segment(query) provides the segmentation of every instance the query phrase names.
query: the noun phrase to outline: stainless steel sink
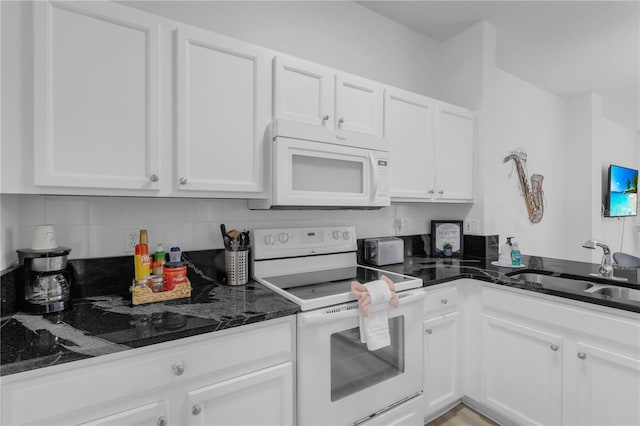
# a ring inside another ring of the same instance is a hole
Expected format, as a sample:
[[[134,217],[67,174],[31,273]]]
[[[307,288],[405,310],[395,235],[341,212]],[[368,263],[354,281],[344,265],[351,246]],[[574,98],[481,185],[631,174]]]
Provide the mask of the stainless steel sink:
[[[528,272],[511,274],[510,273],[509,277],[525,284],[534,284],[546,289],[585,295],[600,299],[609,300],[614,299],[638,303],[640,300],[640,290],[621,286],[596,283],[583,280],[548,275]]]

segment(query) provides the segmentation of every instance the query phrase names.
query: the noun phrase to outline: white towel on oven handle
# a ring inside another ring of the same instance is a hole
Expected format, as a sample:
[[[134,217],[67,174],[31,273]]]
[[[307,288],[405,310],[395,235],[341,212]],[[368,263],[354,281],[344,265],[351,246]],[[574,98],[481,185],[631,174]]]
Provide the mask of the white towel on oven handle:
[[[388,310],[392,296],[391,290],[385,281],[381,280],[377,280],[363,284],[367,289],[371,302],[368,316],[364,317],[361,312],[359,319],[361,342],[367,344],[367,348],[371,351],[379,349],[390,345],[390,337],[388,323]]]

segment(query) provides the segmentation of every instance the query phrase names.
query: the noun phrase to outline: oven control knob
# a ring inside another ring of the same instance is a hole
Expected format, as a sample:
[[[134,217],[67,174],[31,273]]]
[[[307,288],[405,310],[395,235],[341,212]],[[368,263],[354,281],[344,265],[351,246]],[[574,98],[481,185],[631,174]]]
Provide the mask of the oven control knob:
[[[265,245],[270,246],[270,245],[274,245],[276,241],[275,237],[272,235],[265,235],[264,240]]]
[[[347,231],[343,231],[342,236],[344,240],[349,240],[350,236],[350,233]]]
[[[280,243],[285,244],[289,239],[289,235],[286,233],[280,233],[277,238]]]
[[[337,231],[333,231],[332,234],[333,238],[336,240],[340,239],[341,235],[341,232],[336,230]]]

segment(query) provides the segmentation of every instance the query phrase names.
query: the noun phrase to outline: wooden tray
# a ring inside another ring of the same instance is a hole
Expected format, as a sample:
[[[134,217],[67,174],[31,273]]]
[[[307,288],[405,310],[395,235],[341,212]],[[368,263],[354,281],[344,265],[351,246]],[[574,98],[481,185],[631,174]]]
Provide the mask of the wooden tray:
[[[188,280],[184,283],[176,284],[173,290],[154,293],[151,289],[146,287],[145,288],[137,287],[134,282],[132,293],[132,304],[136,305],[157,302],[183,298],[187,298],[191,296],[191,286]]]

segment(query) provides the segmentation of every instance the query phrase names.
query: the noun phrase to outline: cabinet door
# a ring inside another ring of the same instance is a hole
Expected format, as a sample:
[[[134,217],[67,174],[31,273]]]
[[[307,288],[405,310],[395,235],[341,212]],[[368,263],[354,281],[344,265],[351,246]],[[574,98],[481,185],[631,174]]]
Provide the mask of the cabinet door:
[[[335,123],[336,129],[375,135],[382,138],[383,118],[383,93],[382,86],[375,82],[360,77],[339,73],[336,76]]]
[[[269,68],[265,51],[261,48],[195,28],[182,27],[177,30],[177,181],[173,184],[181,191],[203,191],[218,192],[226,196],[258,194],[263,190],[263,150],[265,134],[269,121]]]
[[[473,201],[474,162],[474,132],[473,115],[469,110],[444,103],[439,103],[436,128],[435,173],[435,194],[438,199],[444,200]]]
[[[435,132],[434,122],[436,102],[426,97],[398,89],[386,88],[385,93],[384,136],[390,143],[391,197],[397,200],[426,200],[432,197],[433,193],[434,136]]]
[[[578,342],[574,360],[577,362],[577,381],[576,385],[577,403],[577,424],[584,425],[640,425],[640,410],[638,405],[640,400],[640,360],[636,357],[632,357],[619,353],[609,348],[595,346]]]
[[[107,416],[102,417],[85,423],[81,423],[82,426],[106,425],[119,426],[123,425],[142,426],[166,426],[168,423],[168,400],[161,400],[135,407]],[[67,424],[72,424],[71,419],[66,419],[70,422]]]
[[[424,361],[425,365],[424,374],[425,416],[427,417],[457,400],[460,396],[459,376],[460,366],[459,362],[457,326],[458,318],[458,312],[454,312],[440,316],[424,321]]]
[[[521,424],[557,425],[561,423],[562,349],[562,337],[545,331],[483,314],[482,357],[482,399],[485,404]]]
[[[189,411],[187,425],[215,426],[244,425],[293,425],[293,381],[292,364],[288,362],[190,391],[187,395],[187,406]]]
[[[333,128],[334,118],[334,73],[325,67],[292,57],[275,57],[274,62],[274,118],[295,121],[329,128]]]
[[[159,24],[152,16],[129,8],[104,2],[68,3],[37,2],[34,6],[35,31],[34,80],[35,109],[34,114],[34,185],[41,186],[158,190],[159,170]]]

